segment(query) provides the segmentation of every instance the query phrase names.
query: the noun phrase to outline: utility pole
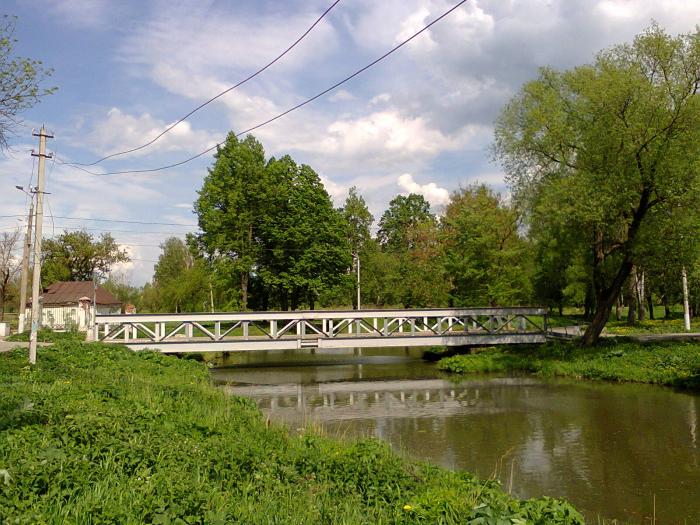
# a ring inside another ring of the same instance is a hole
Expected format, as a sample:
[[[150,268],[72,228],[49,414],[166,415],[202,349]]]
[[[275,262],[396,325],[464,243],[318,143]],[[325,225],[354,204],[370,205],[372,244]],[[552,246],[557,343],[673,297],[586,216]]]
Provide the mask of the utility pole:
[[[96,322],[97,308],[96,295],[98,283],[98,277],[97,270],[94,268],[92,277],[93,285],[92,312],[90,320],[90,325],[88,331],[89,334],[92,334],[92,340],[97,342],[98,338],[98,327]]]
[[[29,360],[30,364],[36,364],[38,330],[41,323],[39,299],[41,284],[41,253],[42,237],[43,215],[43,199],[45,187],[45,159],[52,156],[46,154],[46,138],[53,138],[53,135],[48,135],[45,130],[43,125],[41,131],[32,134],[39,137],[39,154],[32,152],[32,156],[38,156],[38,176],[34,250],[32,293],[32,314],[29,353]]]
[[[27,228],[23,250],[20,296],[18,333],[23,333],[25,328],[25,318],[27,293],[27,289],[29,269],[29,258],[31,249],[32,229],[34,209],[34,195],[29,187],[31,200],[27,223]]]
[[[360,299],[361,295],[360,284],[360,261],[359,254],[360,253],[356,254],[356,259],[357,281],[357,310],[361,310],[361,304]]]

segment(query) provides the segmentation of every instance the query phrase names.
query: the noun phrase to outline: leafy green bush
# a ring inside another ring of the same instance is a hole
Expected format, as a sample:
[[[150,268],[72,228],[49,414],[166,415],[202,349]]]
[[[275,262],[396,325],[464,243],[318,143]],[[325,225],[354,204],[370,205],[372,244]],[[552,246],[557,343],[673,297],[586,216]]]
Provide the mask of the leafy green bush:
[[[583,348],[574,343],[554,342],[537,347],[499,348],[473,355],[461,355],[442,359],[437,366],[444,371],[456,373],[501,372],[517,370],[532,372],[545,376],[563,376],[614,381],[627,381],[693,388],[700,386],[700,342],[658,342],[645,344],[627,341],[606,341],[596,348]]]
[[[211,386],[206,367],[200,363],[149,352],[133,353],[121,347],[67,340],[40,350],[36,367],[26,366],[26,352],[19,350],[0,355],[0,380],[3,394],[0,398],[0,523],[363,523],[583,524],[581,516],[566,502],[545,498],[522,501],[511,498],[493,481],[483,482],[466,473],[458,473],[402,460],[384,443],[373,440],[342,442],[308,434],[290,438],[285,430],[267,425],[251,401],[230,396]]]
[[[75,340],[77,341],[85,339],[85,333],[78,332],[77,330],[70,330],[63,332],[54,331],[49,328],[40,328],[37,334],[39,342],[53,342],[69,340]],[[13,334],[4,339],[7,341],[14,342],[28,342],[29,340],[30,332],[28,331]]]

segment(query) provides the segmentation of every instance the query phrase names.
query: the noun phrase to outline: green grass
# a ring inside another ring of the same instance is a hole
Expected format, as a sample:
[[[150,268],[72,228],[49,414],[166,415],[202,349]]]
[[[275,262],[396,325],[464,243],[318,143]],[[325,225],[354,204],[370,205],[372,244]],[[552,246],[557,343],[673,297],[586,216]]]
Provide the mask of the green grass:
[[[525,371],[548,377],[559,376],[613,381],[646,383],[696,389],[700,389],[700,342],[659,342],[644,344],[626,341],[604,341],[596,348],[582,348],[575,343],[553,342],[537,347],[499,348],[489,348],[474,354],[443,358],[437,365],[442,370],[459,374],[473,373]]]
[[[65,340],[40,350],[36,367],[28,367],[26,350],[17,350],[0,355],[0,523],[228,523],[459,524],[583,524],[583,519],[567,502],[548,498],[520,501],[503,492],[495,481],[481,481],[470,475],[404,460],[379,440],[339,441],[308,432],[295,436],[264,421],[252,401],[227,395],[212,386],[204,364],[151,352],[133,353],[120,346]]]

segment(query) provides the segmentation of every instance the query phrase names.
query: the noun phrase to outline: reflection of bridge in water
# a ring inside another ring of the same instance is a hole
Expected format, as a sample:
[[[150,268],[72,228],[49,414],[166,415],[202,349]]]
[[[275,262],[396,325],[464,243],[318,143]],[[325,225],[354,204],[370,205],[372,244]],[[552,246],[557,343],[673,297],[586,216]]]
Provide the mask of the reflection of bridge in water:
[[[547,325],[547,310],[543,308],[451,308],[447,309],[333,311],[257,312],[169,314],[100,315],[96,317],[95,337],[103,341],[123,343],[135,350],[152,349],[167,353],[338,348],[455,346],[537,343],[546,341]]]
[[[264,413],[273,415],[275,419],[287,422],[296,422],[306,419],[317,421],[383,418],[401,418],[438,417],[462,414],[495,414],[504,410],[491,395],[482,396],[482,391],[488,387],[501,386],[527,386],[538,382],[523,378],[497,378],[480,381],[470,381],[466,384],[455,384],[448,381],[436,379],[416,380],[342,382],[304,385],[296,384],[268,385],[227,385],[223,387],[227,392],[252,399]]]

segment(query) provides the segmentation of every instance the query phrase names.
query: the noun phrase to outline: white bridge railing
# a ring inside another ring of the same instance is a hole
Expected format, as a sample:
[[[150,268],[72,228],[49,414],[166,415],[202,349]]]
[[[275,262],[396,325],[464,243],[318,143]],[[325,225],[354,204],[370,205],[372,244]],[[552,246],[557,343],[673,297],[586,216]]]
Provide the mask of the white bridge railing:
[[[96,319],[96,339],[107,342],[120,342],[136,349],[151,348],[174,352],[189,351],[280,349],[328,347],[392,346],[445,344],[449,345],[468,344],[472,341],[482,340],[489,344],[516,342],[538,342],[544,339],[547,328],[547,310],[543,308],[465,308],[398,310],[252,312],[114,315],[98,315]]]

